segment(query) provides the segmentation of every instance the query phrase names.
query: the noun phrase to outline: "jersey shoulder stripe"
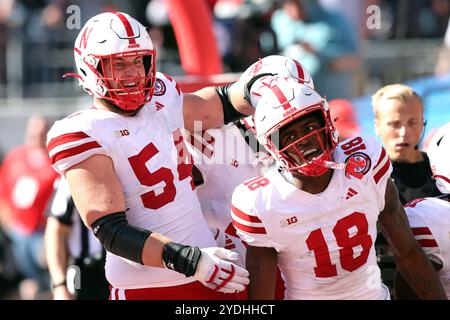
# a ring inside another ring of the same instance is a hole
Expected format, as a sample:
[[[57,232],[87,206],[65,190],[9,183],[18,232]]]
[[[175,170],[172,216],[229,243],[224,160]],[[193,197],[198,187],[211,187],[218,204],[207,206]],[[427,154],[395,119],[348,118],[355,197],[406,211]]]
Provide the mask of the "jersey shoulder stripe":
[[[52,165],[61,160],[81,154],[90,150],[98,148],[102,148],[101,145],[84,132],[76,132],[72,133],[63,134],[52,139],[48,142],[47,147],[52,164]]]
[[[385,176],[391,166],[390,160],[384,148],[382,147],[381,146],[382,151],[379,159],[377,163],[374,168],[373,173],[374,180],[377,185],[381,178]]]
[[[245,213],[234,206],[232,206],[231,211],[232,218],[233,220],[233,224],[237,230],[243,231],[248,233],[257,234],[267,234],[266,230],[261,220],[256,216]]]
[[[412,227],[411,229],[413,233],[414,236],[418,242],[421,247],[438,247],[438,245],[434,238],[432,233],[430,229],[427,227]]]

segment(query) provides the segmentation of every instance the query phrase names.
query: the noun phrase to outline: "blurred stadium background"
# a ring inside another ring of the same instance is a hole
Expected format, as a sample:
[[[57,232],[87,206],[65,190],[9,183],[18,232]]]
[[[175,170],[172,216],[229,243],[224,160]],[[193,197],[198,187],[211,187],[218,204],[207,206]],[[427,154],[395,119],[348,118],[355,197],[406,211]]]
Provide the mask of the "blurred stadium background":
[[[206,0],[214,21],[214,32],[216,37],[223,69],[227,76],[204,77],[200,74],[189,78],[181,63],[178,47],[171,21],[165,8],[166,0],[103,1],[25,0],[0,0],[0,129],[0,150],[3,155],[14,146],[22,143],[26,120],[31,114],[39,113],[57,119],[89,104],[91,99],[83,93],[72,78],[62,79],[63,73],[74,71],[73,54],[73,43],[79,29],[69,29],[69,21],[79,7],[80,26],[91,16],[101,11],[115,9],[130,13],[148,27],[158,49],[157,66],[158,70],[176,77],[181,84],[192,83],[226,82],[232,80],[256,58],[277,52],[276,40],[270,30],[269,16],[278,3],[273,0]],[[354,98],[358,120],[364,132],[373,133],[370,95],[383,85],[396,82],[408,82],[424,96],[428,121],[427,132],[448,120],[450,99],[450,79],[445,76],[446,66],[435,75],[438,63],[446,65],[446,53],[444,39],[450,13],[450,5],[448,0],[358,0],[361,11],[355,14],[353,6],[356,1],[338,1],[322,0],[324,6],[341,12],[351,20],[359,16],[359,50],[362,61],[355,83]],[[381,8],[381,29],[368,30],[365,21],[370,17],[366,7],[374,4]]]
[[[26,123],[31,115],[41,114],[53,121],[90,105],[93,99],[83,92],[73,78],[62,79],[62,74],[75,71],[73,56],[73,44],[79,30],[90,17],[103,11],[112,10],[127,12],[147,26],[157,50],[157,70],[174,77],[185,91],[190,91],[212,83],[221,84],[234,81],[242,71],[259,58],[272,54],[283,53],[277,44],[277,37],[271,28],[270,17],[280,4],[279,0],[95,0],[68,1],[64,0],[0,0],[0,159],[14,147],[23,143]],[[371,95],[382,86],[392,83],[405,83],[410,85],[424,98],[427,123],[425,137],[436,128],[450,120],[450,34],[447,30],[450,13],[450,0],[303,0],[307,2],[318,1],[328,10],[342,14],[353,26],[358,38],[358,54],[361,62],[354,73],[352,102],[358,123],[363,133],[374,134]],[[186,42],[198,36],[200,42],[209,35],[213,35],[214,46],[209,48],[207,43],[200,52]],[[379,9],[378,28],[368,28],[367,20],[373,18],[374,11],[369,8]],[[196,35],[194,21],[208,27]],[[207,10],[208,21],[203,21],[198,10],[200,7]],[[187,20],[194,34],[188,34],[183,25]],[[178,6],[178,10],[167,10],[167,5]]]

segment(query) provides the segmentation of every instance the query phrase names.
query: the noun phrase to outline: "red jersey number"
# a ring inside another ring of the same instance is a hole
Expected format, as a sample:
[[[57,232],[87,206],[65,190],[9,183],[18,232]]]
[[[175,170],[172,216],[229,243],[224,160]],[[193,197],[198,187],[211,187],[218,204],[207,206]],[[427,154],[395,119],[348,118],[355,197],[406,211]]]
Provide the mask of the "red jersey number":
[[[177,191],[174,182],[174,176],[170,168],[162,167],[151,173],[145,164],[159,152],[152,142],[142,149],[140,153],[129,158],[128,159],[133,170],[137,178],[142,185],[150,187],[163,183],[164,185],[162,192],[157,194],[152,190],[141,195],[142,202],[146,208],[152,209],[156,210],[174,201]],[[194,189],[192,174],[192,156],[188,153],[181,135],[178,130],[173,133],[174,143],[177,150],[178,162],[177,170],[180,181],[191,177],[191,188]]]
[[[138,154],[129,158],[128,159],[135,174],[139,181],[142,185],[151,187],[163,182],[165,185],[162,193],[156,195],[155,191],[150,191],[141,195],[141,198],[145,207],[151,209],[158,209],[174,200],[176,193],[176,189],[173,181],[174,177],[170,169],[164,167],[160,168],[154,172],[149,172],[146,162],[156,155],[158,151],[154,144],[150,143]]]
[[[345,155],[349,155],[357,151],[364,150],[366,149],[366,147],[361,137],[357,137],[341,145],[341,149],[343,150]]]
[[[263,187],[269,184],[269,180],[263,176],[259,176],[255,178],[247,181],[243,183],[246,186],[252,191],[253,191],[261,187]]]
[[[337,221],[333,230],[333,234],[339,247],[340,264],[344,270],[351,272],[355,270],[366,263],[373,243],[372,237],[368,234],[368,223],[365,214],[359,212],[355,212]],[[329,249],[323,234],[322,229],[315,229],[308,237],[306,241],[309,250],[313,250],[317,266],[314,269],[316,277],[330,277],[337,276],[336,264],[332,263]],[[358,232],[350,237],[349,230],[355,226]],[[354,248],[360,248],[362,249],[358,256],[354,257]]]

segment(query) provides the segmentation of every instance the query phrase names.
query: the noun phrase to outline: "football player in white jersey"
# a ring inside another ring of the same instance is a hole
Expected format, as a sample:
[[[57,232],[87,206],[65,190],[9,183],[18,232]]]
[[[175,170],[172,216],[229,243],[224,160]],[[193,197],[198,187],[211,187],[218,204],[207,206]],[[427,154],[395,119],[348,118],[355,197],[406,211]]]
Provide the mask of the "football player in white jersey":
[[[66,177],[76,206],[86,225],[92,228],[97,237],[107,250],[106,275],[112,287],[110,299],[228,299],[234,296],[223,294],[242,291],[248,283],[248,272],[234,263],[238,258],[238,254],[218,247],[204,219],[192,184],[190,156],[186,150],[181,129],[194,129],[194,121],[202,121],[202,128],[218,127],[253,113],[254,108],[244,100],[245,80],[223,87],[202,89],[192,94],[183,94],[171,78],[155,71],[155,50],[144,26],[125,13],[109,12],[92,17],[82,28],[75,42],[76,76],[83,87],[94,99],[92,108],[78,112],[56,123],[48,134],[47,147],[55,170]]]
[[[245,247],[240,244],[240,240],[237,236],[230,214],[231,206],[231,198],[235,187],[244,181],[265,172],[273,161],[257,142],[254,133],[252,115],[234,124],[230,124],[218,129],[210,129],[200,133],[192,134],[188,137],[188,148],[193,157],[195,166],[194,173],[197,193],[205,219],[211,228],[217,228],[226,233],[229,241],[234,241],[233,251],[245,256]],[[250,80],[258,76],[267,74],[288,77],[314,88],[314,83],[308,71],[295,59],[279,55],[271,55],[258,60],[250,66],[243,73],[241,77]],[[284,295],[281,277],[277,276],[277,282],[276,297],[281,299]],[[246,138],[239,130],[244,130]]]
[[[385,151],[378,142],[371,138],[355,137],[338,144],[338,134],[332,123],[327,102],[311,88],[290,79],[273,76],[260,78],[251,86],[250,97],[257,96],[258,100],[254,118],[257,137],[277,162],[277,166],[263,175],[244,182],[234,190],[232,201],[232,217],[239,236],[248,243],[246,266],[250,273],[249,299],[272,299],[277,263],[281,270],[286,284],[285,299],[389,299],[389,293],[386,287],[382,284],[374,247],[377,220],[392,246],[399,269],[421,298],[445,299],[445,293],[432,266],[415,240],[409,226],[394,185],[390,180],[391,164]]]
[[[199,182],[196,189],[203,212],[208,224],[212,228],[218,228],[234,235],[231,225],[232,221],[229,213],[231,208],[231,198],[234,188],[242,182],[266,170],[271,161],[267,161],[267,153],[254,153],[258,149],[257,142],[254,137],[248,137],[248,143],[241,132],[243,125],[235,124],[229,124],[221,128],[208,130],[192,134],[187,138],[189,151],[193,156],[194,163],[198,171],[193,170]],[[259,60],[247,68],[242,74],[242,78],[249,80],[261,75],[278,75],[291,78],[314,89],[314,83],[308,71],[295,59],[279,55],[270,55]],[[241,120],[246,127],[250,126],[250,131],[253,131],[251,115]]]
[[[419,244],[423,249],[433,265],[437,272],[448,298],[450,298],[450,165],[450,122],[438,130],[433,136],[427,151],[437,188],[445,196],[432,198],[432,197],[416,199],[405,205],[405,210],[413,233]],[[394,280],[394,290],[396,299],[417,299],[417,295],[411,288],[401,275],[397,273]]]

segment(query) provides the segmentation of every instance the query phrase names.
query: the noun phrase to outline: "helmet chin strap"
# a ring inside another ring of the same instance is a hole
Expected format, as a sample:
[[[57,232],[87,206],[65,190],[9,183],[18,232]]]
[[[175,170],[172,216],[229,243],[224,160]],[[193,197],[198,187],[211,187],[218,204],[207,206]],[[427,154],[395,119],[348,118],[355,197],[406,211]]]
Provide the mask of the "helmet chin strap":
[[[330,161],[320,160],[313,159],[312,162],[317,163],[315,164],[321,165],[327,168],[334,169],[345,169],[347,165],[346,163],[339,163]]]

